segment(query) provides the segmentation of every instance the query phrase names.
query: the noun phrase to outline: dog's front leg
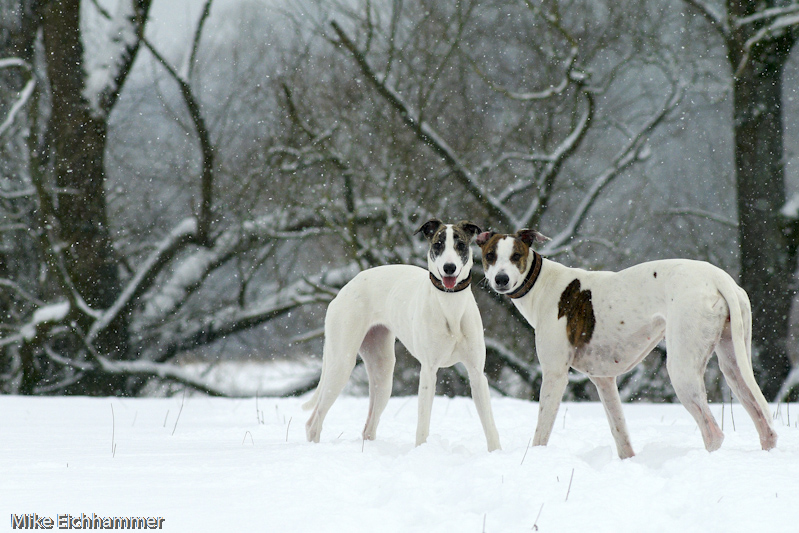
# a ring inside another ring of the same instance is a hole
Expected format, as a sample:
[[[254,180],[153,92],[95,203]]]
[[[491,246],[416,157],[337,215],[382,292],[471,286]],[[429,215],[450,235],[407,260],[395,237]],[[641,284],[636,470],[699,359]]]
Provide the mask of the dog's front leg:
[[[426,442],[428,436],[431,416],[432,404],[436,388],[436,384],[437,368],[430,366],[422,365],[420,375],[418,397],[418,419],[416,439],[416,445],[418,446]]]
[[[631,458],[635,455],[630,441],[625,419],[623,414],[621,401],[619,395],[615,377],[589,377],[595,385],[604,408],[617,449],[617,453],[621,459]]]
[[[568,383],[568,366],[564,369],[559,369],[555,372],[549,371],[544,371],[539,401],[539,414],[533,441],[533,445],[538,446],[544,446],[548,443],[562,398],[564,392]]]
[[[488,382],[483,370],[472,365],[467,365],[467,368],[472,395],[487,441],[488,451],[491,452],[501,448],[498,432],[495,423],[490,403],[490,392]]]

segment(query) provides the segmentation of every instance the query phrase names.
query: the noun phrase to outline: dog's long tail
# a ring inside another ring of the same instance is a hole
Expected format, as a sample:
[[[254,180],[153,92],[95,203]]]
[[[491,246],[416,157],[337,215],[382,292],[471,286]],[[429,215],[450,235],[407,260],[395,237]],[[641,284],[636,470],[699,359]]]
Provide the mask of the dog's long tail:
[[[718,277],[717,287],[722,296],[726,301],[729,309],[731,333],[735,361],[740,371],[740,376],[743,380],[745,385],[751,392],[755,400],[770,423],[771,419],[768,403],[762,393],[754,377],[751,348],[752,322],[751,308],[748,296],[744,290],[738,287],[726,273],[722,273]],[[743,403],[745,398],[739,398]]]

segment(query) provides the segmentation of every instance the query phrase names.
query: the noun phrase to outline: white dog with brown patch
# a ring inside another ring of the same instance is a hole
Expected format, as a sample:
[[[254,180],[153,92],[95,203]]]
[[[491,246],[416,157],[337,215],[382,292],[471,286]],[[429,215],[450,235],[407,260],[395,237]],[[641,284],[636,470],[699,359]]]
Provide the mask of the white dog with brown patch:
[[[306,424],[307,439],[319,443],[324,418],[349,379],[359,353],[364,361],[369,381],[369,410],[363,434],[364,440],[374,440],[380,417],[390,397],[395,361],[394,345],[396,337],[421,364],[418,399],[418,418],[416,445],[424,443],[428,437],[432,404],[435,392],[437,369],[462,362],[468,372],[473,398],[486,438],[489,451],[500,449],[500,444],[490,404],[488,382],[483,372],[486,354],[482,321],[470,286],[473,261],[470,243],[481,228],[467,221],[452,225],[433,219],[422,225],[415,233],[423,233],[429,242],[428,270],[410,265],[386,265],[363,271],[345,285],[329,305],[325,319],[325,337],[321,378],[313,397],[302,407],[314,410]]]
[[[516,307],[535,330],[536,349],[543,373],[538,419],[533,445],[547,445],[567,382],[570,367],[586,374],[596,386],[607,416],[619,457],[626,458],[634,456],[621,406],[616,377],[632,369],[665,337],[667,352],[667,369],[677,397],[698,423],[707,451],[720,448],[724,437],[709,408],[703,377],[710,355],[715,350],[725,379],[754,422],[763,450],[774,448],[777,439],[768,405],[754,378],[751,362],[751,311],[748,296],[727,273],[706,262],[679,259],[648,262],[617,272],[593,272],[564,266],[543,258],[531,246],[549,239],[534,230],[521,230],[512,235],[487,232],[478,235],[486,278],[493,289],[512,298]]]

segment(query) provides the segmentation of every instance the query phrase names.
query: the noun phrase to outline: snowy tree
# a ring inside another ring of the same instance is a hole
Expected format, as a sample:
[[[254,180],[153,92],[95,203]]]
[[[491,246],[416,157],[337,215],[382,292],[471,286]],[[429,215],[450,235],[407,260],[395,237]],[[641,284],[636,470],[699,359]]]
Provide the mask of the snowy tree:
[[[0,299],[3,390],[24,393],[139,394],[150,381],[178,382],[216,395],[242,392],[216,388],[178,364],[186,357],[207,357],[238,345],[269,354],[320,353],[324,307],[358,270],[399,261],[425,267],[425,245],[412,233],[425,218],[470,219],[483,227],[503,231],[533,226],[554,238],[543,252],[571,265],[615,268],[657,254],[703,254],[724,264],[732,226],[723,216],[711,217],[693,205],[674,210],[672,198],[725,206],[724,181],[681,187],[665,154],[694,149],[681,121],[703,93],[691,86],[694,66],[663,28],[681,26],[671,3],[642,0],[619,6],[613,1],[477,2],[442,3],[426,1],[300,2],[272,11],[261,2],[197,3],[193,28],[178,50],[154,44],[147,1],[36,2],[1,0],[3,33],[0,57],[0,148],[3,152],[0,186]],[[533,355],[533,333],[509,303],[474,284],[486,325],[489,381],[501,393],[530,397],[537,393],[540,374]],[[670,398],[661,352],[622,382],[624,398]],[[704,218],[722,221],[721,230],[668,240],[657,235]],[[395,391],[413,390],[414,370],[400,348]],[[439,393],[463,394],[469,386],[457,368],[448,370]],[[48,47],[67,42],[73,55],[50,66]],[[570,398],[592,396],[586,380],[574,377]],[[263,394],[294,393],[314,385],[311,381]],[[62,112],[64,124],[51,123]]]
[[[23,156],[4,167],[3,193],[4,213],[17,213],[22,222],[2,229],[14,233],[18,244],[2,252],[3,333],[0,343],[8,362],[5,389],[23,393],[135,394],[150,376],[182,382],[216,393],[180,369],[164,364],[176,355],[280,315],[301,304],[330,298],[329,291],[318,297],[320,282],[302,281],[283,298],[266,299],[258,309],[222,306],[202,317],[184,321],[175,333],[169,320],[211,272],[277,233],[288,234],[324,224],[304,211],[275,213],[231,227],[212,228],[214,216],[214,150],[199,101],[190,82],[204,23],[213,3],[207,0],[188,51],[185,71],[178,70],[144,37],[150,1],[121,0],[112,10],[98,2],[4,2],[2,70],[11,70],[7,93],[13,103],[6,108],[1,132],[6,151],[22,148]],[[141,48],[146,48],[177,86],[199,148],[200,170],[196,185],[197,213],[175,224],[159,238],[138,244],[148,251],[137,254],[135,267],[115,249],[110,229],[118,225],[109,219],[106,159],[109,123]],[[86,52],[82,14],[90,11],[102,22],[94,55]],[[33,268],[23,262],[33,258]]]
[[[799,4],[795,1],[769,1],[727,0],[723,6],[699,0],[683,0],[705,19],[721,38],[732,71],[734,140],[741,256],[741,283],[751,298],[753,310],[753,348],[757,363],[758,379],[766,397],[775,398],[791,368],[788,352],[790,311],[797,288],[797,247],[799,232],[797,213],[786,209],[785,150],[783,144],[783,72],[793,46],[799,36]]]

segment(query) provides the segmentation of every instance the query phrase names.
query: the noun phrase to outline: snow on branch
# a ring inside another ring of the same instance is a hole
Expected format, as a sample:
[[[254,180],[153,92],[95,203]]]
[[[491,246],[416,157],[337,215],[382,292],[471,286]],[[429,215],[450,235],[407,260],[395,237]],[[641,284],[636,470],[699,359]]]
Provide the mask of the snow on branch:
[[[736,77],[740,76],[749,61],[750,55],[753,48],[757,45],[762,43],[779,37],[787,30],[792,28],[799,27],[799,7],[794,7],[789,13],[776,17],[766,26],[760,29],[753,35],[747,39],[742,48],[742,55],[735,72]]]
[[[200,210],[198,219],[197,240],[206,245],[210,240],[210,228],[212,216],[213,183],[215,151],[210,136],[210,132],[201,111],[201,106],[189,83],[189,78],[204,25],[210,13],[212,0],[207,0],[196,29],[192,43],[192,49],[184,74],[179,73],[143,34],[151,0],[122,0],[119,5],[117,14],[113,17],[98,4],[98,0],[91,0],[100,13],[111,22],[111,33],[116,26],[120,35],[119,42],[126,43],[125,54],[117,54],[128,62],[111,84],[105,75],[107,88],[104,94],[113,94],[115,100],[140,44],[144,45],[157,61],[177,84],[195,130],[200,146],[201,159]],[[87,98],[92,103],[92,95],[98,90],[91,88],[87,80]],[[112,69],[99,68],[95,77],[102,81],[104,72]],[[106,112],[110,107],[107,102],[101,102]],[[120,29],[119,25],[128,23],[128,28]]]
[[[783,383],[776,397],[776,401],[787,401],[792,392],[799,387],[799,366],[794,366]]]
[[[169,342],[157,344],[154,353],[145,354],[146,359],[159,362],[168,361],[180,353],[213,343],[215,341],[273,319],[282,316],[299,307],[314,303],[327,304],[334,296],[326,291],[319,291],[305,280],[301,280],[266,299],[257,306],[250,308],[241,308],[237,306],[231,306],[190,324],[182,331],[169,335]]]
[[[563,76],[557,84],[553,84],[547,90],[522,92],[513,91],[491,80],[479,67],[474,60],[468,58],[474,70],[488,85],[493,90],[505,96],[510,99],[525,102],[548,99],[561,94],[567,89],[572,82],[580,79],[580,74],[573,70],[578,56],[578,47],[572,46],[565,62],[566,63]]]
[[[217,237],[209,247],[198,250],[181,261],[164,285],[148,299],[144,312],[145,322],[157,323],[174,312],[214,269],[229,259],[237,252],[258,242],[263,242],[273,238],[278,233],[284,235],[319,227],[324,224],[317,214],[309,211],[292,216],[284,212],[264,216],[227,230]]]
[[[799,193],[795,193],[784,205],[780,210],[781,215],[786,218],[793,221],[799,220]]]
[[[94,322],[88,334],[88,339],[90,343],[113,322],[116,317],[126,312],[139,296],[145,292],[153,283],[163,267],[168,262],[187,244],[196,237],[197,229],[196,219],[190,218],[178,224],[167,237],[162,240],[151,254],[147,258],[124,289],[114,304],[101,315],[99,319]]]
[[[18,58],[6,58],[0,60],[0,69],[13,68],[21,68],[26,72],[28,79],[23,89],[19,92],[19,96],[17,100],[11,107],[5,119],[0,125],[0,138],[10,129],[14,122],[18,113],[23,109],[32,96],[35,86],[35,76],[29,64],[23,60]]]
[[[173,365],[149,362],[141,360],[131,361],[112,361],[101,356],[95,355],[96,360],[104,372],[111,374],[135,375],[170,380],[187,386],[212,396],[219,396],[234,397],[238,395],[234,391],[222,390],[213,386],[186,369]]]
[[[108,22],[106,30],[101,38],[102,41],[93,54],[87,54],[84,63],[87,74],[83,94],[90,105],[93,115],[104,116],[108,114],[116,102],[135,58],[142,40],[150,6],[152,0],[122,0],[117,3],[115,12],[112,14],[100,5],[98,0],[92,0],[92,4]]]
[[[23,338],[28,342],[32,341],[38,336],[40,328],[49,323],[57,323],[63,321],[68,315],[70,308],[69,302],[58,302],[60,303],[51,304],[41,307],[34,312],[30,321],[21,328],[20,332]]]
[[[795,3],[785,7],[778,7],[761,10],[749,16],[737,18],[734,22],[734,26],[737,28],[758,22],[768,19],[775,19],[771,22],[774,23],[780,18],[781,18],[799,13],[799,4]]]

